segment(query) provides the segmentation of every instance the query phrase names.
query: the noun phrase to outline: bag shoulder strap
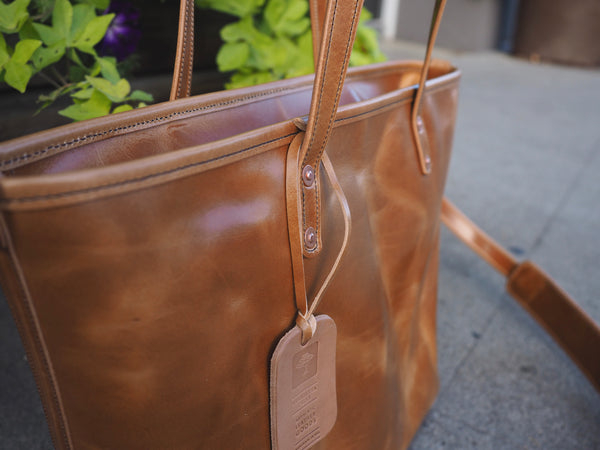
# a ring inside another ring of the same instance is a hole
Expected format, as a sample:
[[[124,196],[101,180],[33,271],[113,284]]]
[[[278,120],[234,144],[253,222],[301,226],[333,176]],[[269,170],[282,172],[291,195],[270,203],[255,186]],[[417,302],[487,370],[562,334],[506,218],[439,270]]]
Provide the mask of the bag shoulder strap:
[[[448,199],[444,198],[442,205],[442,221],[459,239],[506,278],[506,288],[511,295],[552,337],[563,349],[577,365],[600,393],[600,360],[598,353],[600,346],[600,328],[555,282],[552,278],[530,261],[518,262],[503,248],[484,232],[452,204]]]

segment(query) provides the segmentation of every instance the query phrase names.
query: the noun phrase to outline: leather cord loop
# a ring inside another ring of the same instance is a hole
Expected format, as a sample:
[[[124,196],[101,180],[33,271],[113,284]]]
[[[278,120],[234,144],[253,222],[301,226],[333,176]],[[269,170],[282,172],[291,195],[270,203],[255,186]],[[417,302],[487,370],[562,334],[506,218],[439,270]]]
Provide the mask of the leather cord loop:
[[[299,133],[288,149],[286,172],[286,186],[288,227],[292,265],[295,298],[298,311],[296,322],[302,331],[302,343],[304,344],[310,340],[315,329],[309,326],[311,318],[314,318],[314,314],[335,274],[348,245],[351,232],[351,216],[348,202],[335,173],[333,166],[326,152],[322,159],[324,169],[342,211],[344,222],[344,237],[336,258],[327,276],[309,306],[305,281],[304,262],[302,248],[302,212],[300,206],[300,184],[298,166],[300,154],[300,146],[305,138],[304,133]]]

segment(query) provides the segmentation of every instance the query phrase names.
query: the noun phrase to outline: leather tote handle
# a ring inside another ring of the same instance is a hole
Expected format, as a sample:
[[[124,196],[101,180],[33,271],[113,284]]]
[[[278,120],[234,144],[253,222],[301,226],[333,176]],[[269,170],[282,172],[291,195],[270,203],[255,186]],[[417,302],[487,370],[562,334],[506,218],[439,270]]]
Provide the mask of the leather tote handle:
[[[195,7],[194,0],[180,0],[180,6],[179,23],[176,56],[174,67],[174,71],[170,96],[170,100],[186,97],[190,96],[193,65],[194,47],[194,11]]]
[[[314,81],[311,102],[304,140],[300,149],[301,161],[298,171],[311,176],[311,185],[307,186],[302,182],[303,220],[303,234],[311,236],[304,248],[304,253],[306,257],[317,255],[321,248],[320,217],[320,175],[321,161],[335,119],[360,16],[363,0],[328,0],[325,14],[323,28],[321,35],[319,57],[316,63],[316,73]],[[193,0],[180,0],[180,20],[177,53],[171,99],[176,99],[189,95],[193,51],[191,43],[193,26]]]
[[[327,5],[323,24],[326,25],[320,39],[316,35],[313,40],[320,43],[320,57],[317,61],[315,78],[305,142],[303,147],[304,165],[309,164],[318,172],[322,153],[327,141],[339,102],[341,90],[345,76],[362,6],[363,0],[331,0],[320,2],[320,5]],[[170,100],[190,96],[190,91],[193,61],[193,40],[194,6],[193,0],[180,0],[180,17],[177,50]]]
[[[432,57],[432,54],[446,4],[446,0],[436,0],[433,12],[424,61],[421,70],[419,80],[412,107],[411,114],[411,129],[416,148],[419,163],[422,173],[426,175],[431,172],[431,164],[430,149],[421,114],[421,109],[422,101]],[[319,47],[320,37],[323,31],[323,27],[326,11],[326,2],[321,0],[310,0],[310,5],[313,39],[313,55],[315,63],[319,60]]]
[[[429,174],[431,170],[431,161],[428,140],[420,113],[422,100],[436,38],[438,33],[444,9],[447,0],[436,0],[428,41],[427,48],[411,113],[411,128],[416,148],[418,160],[423,174]],[[180,0],[180,17],[176,58],[170,100],[190,96],[193,60],[194,28],[194,0]],[[326,59],[322,61],[319,56],[323,42],[327,37],[322,34],[332,32],[331,28],[323,28],[328,19],[328,7],[336,11],[346,11],[346,20],[349,19],[348,12],[355,8],[357,2],[346,2],[349,4],[337,6],[337,1],[317,0],[310,0],[310,8],[313,38],[313,53],[317,75],[315,82],[315,89],[318,84],[324,87],[335,83],[330,75],[327,84],[319,83],[319,64],[324,63],[327,68]],[[315,133],[308,124],[307,131],[309,138],[307,146],[304,150],[307,154],[303,165],[309,165],[319,171],[319,149],[326,144],[328,136],[327,129]],[[313,110],[316,100],[314,96],[311,105],[311,111],[324,111],[331,109],[331,105],[323,104]],[[353,43],[357,23],[345,23],[352,26],[351,37]],[[328,50],[340,51],[343,46],[343,42],[338,42],[338,50],[327,45]],[[329,72],[337,61],[332,60],[329,64]],[[344,75],[347,68],[347,61],[345,67],[340,67]],[[334,58],[339,55],[330,52],[329,57]],[[334,97],[335,109],[339,100]],[[353,45],[349,45],[348,55]],[[324,95],[331,94],[325,90]],[[316,116],[312,119],[316,122]]]

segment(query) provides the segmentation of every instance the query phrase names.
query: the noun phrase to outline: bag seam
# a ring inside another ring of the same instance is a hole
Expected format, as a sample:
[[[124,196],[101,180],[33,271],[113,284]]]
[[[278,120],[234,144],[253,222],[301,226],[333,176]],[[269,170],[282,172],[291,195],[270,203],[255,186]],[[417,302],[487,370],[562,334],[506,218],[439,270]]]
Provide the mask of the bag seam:
[[[146,120],[136,122],[121,126],[100,130],[99,131],[74,138],[66,142],[51,144],[40,150],[25,152],[16,156],[4,160],[0,159],[0,170],[8,170],[18,163],[31,159],[38,160],[40,156],[44,155],[54,150],[65,150],[69,147],[100,137],[104,137],[118,133],[125,130],[132,130],[147,125],[172,119],[179,116],[184,116],[222,106],[226,106],[274,94],[282,93],[295,90],[306,90],[312,86],[307,84],[293,87],[289,87],[275,88],[252,95],[235,98],[226,102],[212,103],[201,107],[181,110]],[[352,79],[355,81],[365,80],[378,77],[384,74],[398,72],[398,67],[393,66],[376,72],[365,73]],[[48,154],[48,156],[52,156],[60,152]]]
[[[38,201],[49,200],[87,193],[143,181],[172,174],[192,167],[196,167],[232,157],[253,149],[259,148],[288,138],[298,133],[295,132],[235,151],[235,152],[201,161],[186,164],[164,171],[155,172],[134,178],[124,179],[73,191],[66,191],[61,193],[4,199],[2,203],[6,205],[27,203]],[[355,114],[351,116],[338,119],[334,121],[341,123],[385,110],[412,101],[412,97],[406,97],[366,111]],[[428,95],[440,90],[447,88],[446,84],[426,90]]]
[[[288,138],[297,134],[297,131],[271,140],[235,151],[235,152],[202,161],[189,163],[166,170],[152,173],[133,178],[115,181],[104,184],[76,190],[51,194],[7,199],[3,201],[4,204],[19,203],[27,203],[36,201],[51,200],[77,195],[90,193],[107,189],[141,182],[161,177],[194,167],[200,166],[236,156],[247,151],[263,147]]]

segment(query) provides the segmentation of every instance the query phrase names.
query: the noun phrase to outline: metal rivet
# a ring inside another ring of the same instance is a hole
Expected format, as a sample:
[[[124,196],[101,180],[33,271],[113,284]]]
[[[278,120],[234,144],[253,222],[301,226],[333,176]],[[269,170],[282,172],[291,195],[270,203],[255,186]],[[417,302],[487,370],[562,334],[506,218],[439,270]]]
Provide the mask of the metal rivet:
[[[303,169],[302,174],[302,178],[304,183],[306,187],[310,187],[314,184],[315,178],[315,174],[314,170],[311,165],[306,165]]]
[[[305,245],[308,250],[312,250],[316,248],[317,244],[317,235],[315,229],[312,227],[310,227],[306,229],[305,234]]]

